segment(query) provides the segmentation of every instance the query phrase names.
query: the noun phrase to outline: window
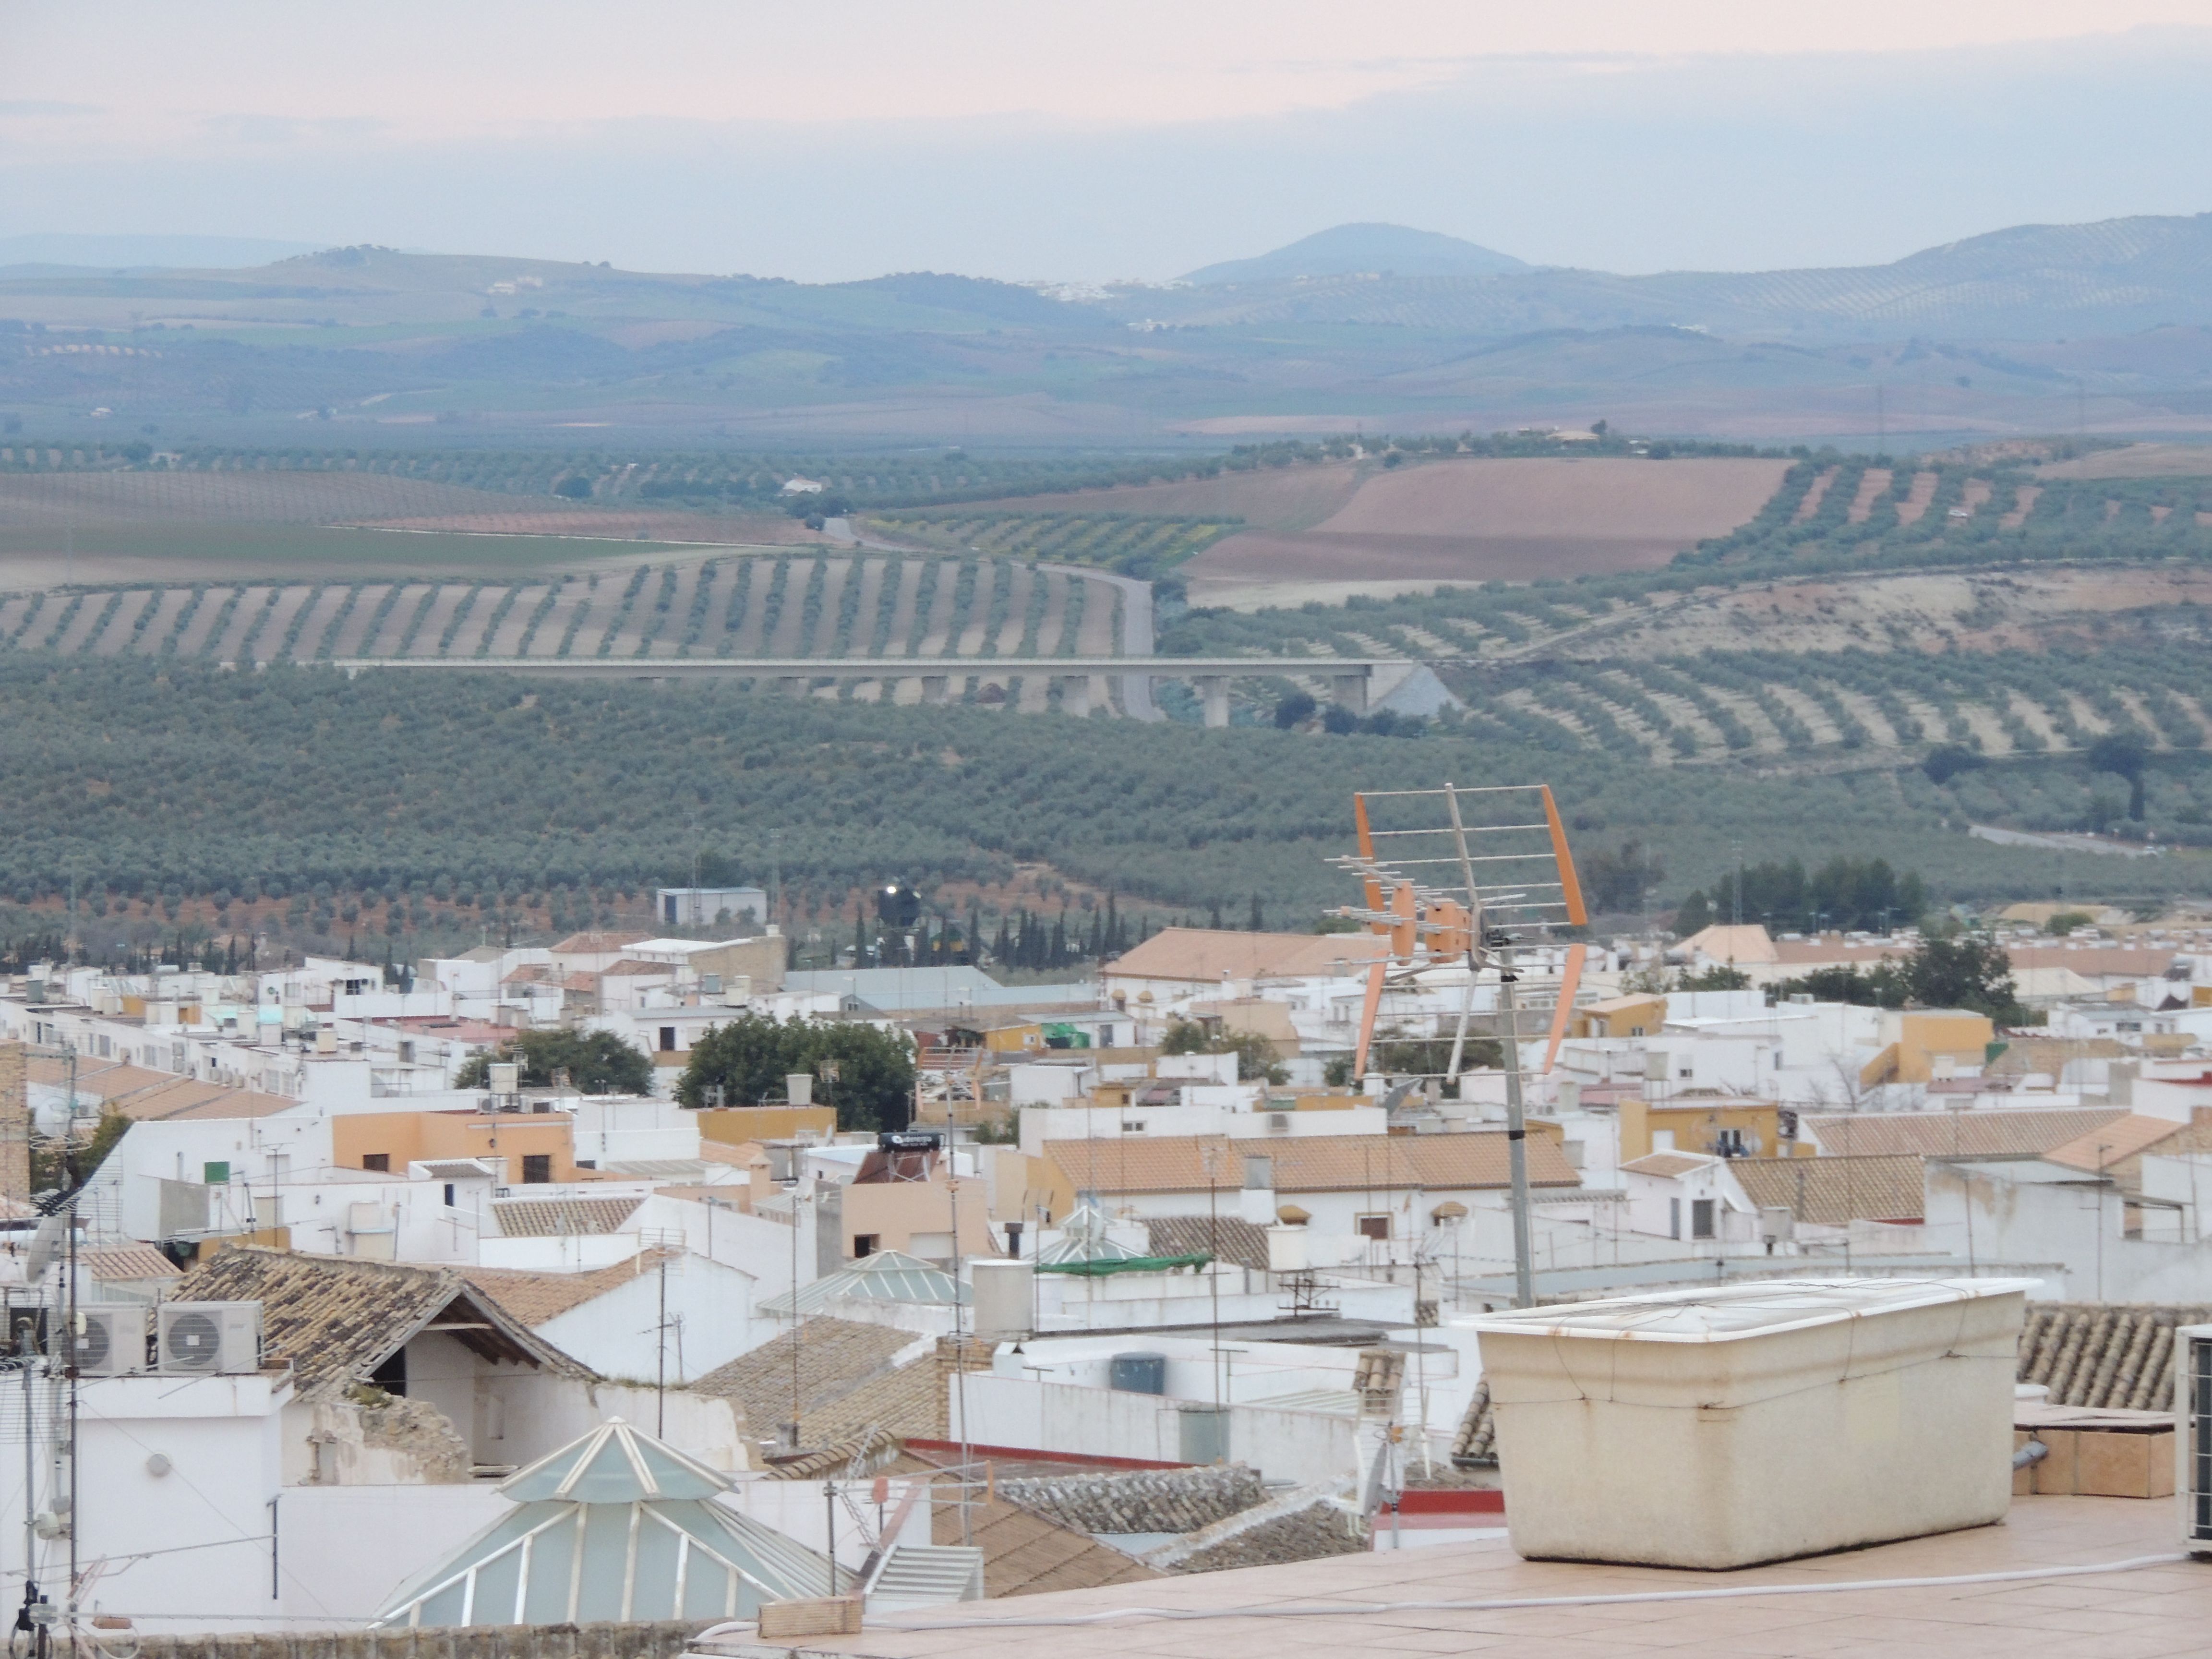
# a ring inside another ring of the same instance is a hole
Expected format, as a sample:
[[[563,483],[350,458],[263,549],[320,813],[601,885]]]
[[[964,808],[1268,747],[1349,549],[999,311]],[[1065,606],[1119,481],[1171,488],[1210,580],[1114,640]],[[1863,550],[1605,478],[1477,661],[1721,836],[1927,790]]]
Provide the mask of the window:
[[[1668,1236],[1671,1239],[1679,1240],[1681,1237],[1681,1200],[1678,1198],[1670,1198],[1668,1201],[1669,1210],[1669,1221]]]
[[[880,1235],[855,1235],[854,1238],[854,1249],[852,1254],[855,1259],[868,1257],[880,1249]]]
[[[1641,1025],[1635,1025],[1631,1027],[1628,1035],[1632,1037],[1644,1037],[1646,1034],[1646,1029]]]
[[[673,1052],[677,1049],[677,1031],[675,1027],[659,1027],[659,1048],[662,1053]]]
[[[1709,1199],[1697,1199],[1691,1201],[1692,1239],[1710,1240],[1715,1237],[1715,1200]]]
[[[522,1180],[526,1184],[547,1184],[552,1181],[550,1154],[525,1154],[522,1158]]]
[[[410,1065],[416,1061],[416,1043],[410,1040],[403,1040],[398,1043],[398,1059],[400,1063]]]
[[[1388,1241],[1391,1236],[1390,1218],[1388,1214],[1371,1214],[1357,1217],[1356,1225],[1358,1235],[1370,1240]]]
[[[457,1193],[456,1183],[447,1182],[443,1185],[443,1200],[446,1206],[455,1207]]]
[[[362,1155],[362,1166],[364,1170],[389,1173],[391,1166],[389,1153],[372,1153]]]

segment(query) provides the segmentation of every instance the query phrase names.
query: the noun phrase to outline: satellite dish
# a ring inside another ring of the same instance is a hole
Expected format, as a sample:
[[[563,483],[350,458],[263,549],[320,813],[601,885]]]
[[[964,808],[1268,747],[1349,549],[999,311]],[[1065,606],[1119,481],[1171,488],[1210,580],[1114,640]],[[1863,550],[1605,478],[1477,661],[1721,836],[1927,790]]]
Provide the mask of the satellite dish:
[[[58,1255],[71,1218],[65,1211],[42,1217],[35,1230],[27,1252],[27,1273],[31,1279],[40,1279],[53,1265]]]

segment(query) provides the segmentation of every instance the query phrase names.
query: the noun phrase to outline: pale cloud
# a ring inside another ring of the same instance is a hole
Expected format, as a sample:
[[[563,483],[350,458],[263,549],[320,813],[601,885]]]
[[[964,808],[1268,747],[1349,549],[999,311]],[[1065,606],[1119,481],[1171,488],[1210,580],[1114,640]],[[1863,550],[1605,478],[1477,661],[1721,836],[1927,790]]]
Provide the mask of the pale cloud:
[[[189,7],[136,0],[13,0],[0,14],[0,96],[33,100],[95,100],[119,113],[106,143],[165,146],[218,118],[374,118],[386,140],[410,143],[522,132],[551,125],[649,118],[827,124],[1024,114],[1113,127],[1247,118],[1346,107],[1372,96],[1445,84],[1475,61],[1563,55],[1596,70],[1637,58],[1944,50],[2205,22],[2205,0],[1863,0],[1845,8],[1744,0],[1583,0],[1573,5],[1533,5],[1521,0],[1122,0],[1086,6],[1036,4],[1036,0],[630,0],[618,7],[594,0],[382,0],[375,6],[297,5],[296,0],[202,0]]]
[[[0,198],[23,231],[216,234],[611,260],[628,266],[836,279],[924,268],[1018,278],[1164,277],[1351,220],[1391,220],[1462,236],[1538,262],[1634,270],[1866,264],[2011,223],[2205,210],[2212,158],[2201,89],[2212,77],[2212,28],[2089,33],[2086,7],[1939,5],[1913,30],[1905,8],[1868,0],[1842,21],[1794,6],[1437,6],[1394,0],[1353,10],[1282,4],[1267,28],[1242,0],[1170,8],[1146,0],[1083,11],[950,0],[931,11],[831,0],[812,9],[669,3],[623,9],[544,0],[526,13],[499,0],[434,10],[407,0],[356,13],[213,0],[191,10],[198,40],[149,6],[90,69],[76,63],[76,13],[21,0],[0,9],[0,99],[104,98],[115,113],[52,140],[31,120],[0,126]],[[2113,0],[2096,20],[2147,26],[2177,9]],[[84,14],[113,23],[114,0],[76,0]],[[25,15],[35,40],[3,36]],[[60,68],[28,76],[26,56]]]

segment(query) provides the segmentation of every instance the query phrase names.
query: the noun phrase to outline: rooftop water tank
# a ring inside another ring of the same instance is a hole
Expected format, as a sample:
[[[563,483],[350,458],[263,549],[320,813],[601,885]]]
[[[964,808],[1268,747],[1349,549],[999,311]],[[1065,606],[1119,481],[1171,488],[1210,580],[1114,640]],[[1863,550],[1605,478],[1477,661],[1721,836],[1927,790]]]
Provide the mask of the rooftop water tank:
[[[1139,1352],[1113,1356],[1109,1368],[1109,1387],[1115,1390],[1158,1395],[1165,1395],[1166,1356],[1161,1353]]]
[[[1994,1522],[2009,1509],[2014,1358],[2030,1279],[1769,1281],[1488,1315],[1465,1322],[1477,1334],[1494,1409],[1510,1543],[1524,1557],[1724,1570]]]

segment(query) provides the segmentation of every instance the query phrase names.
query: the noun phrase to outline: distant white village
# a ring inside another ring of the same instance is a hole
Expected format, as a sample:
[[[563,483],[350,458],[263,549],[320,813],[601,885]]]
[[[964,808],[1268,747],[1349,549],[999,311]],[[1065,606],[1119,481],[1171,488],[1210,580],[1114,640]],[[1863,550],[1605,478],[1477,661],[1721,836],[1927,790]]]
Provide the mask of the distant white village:
[[[1169,928],[1071,984],[1003,985],[974,967],[793,971],[775,927],[708,939],[728,896],[668,890],[656,912],[670,936],[599,933],[391,968],[333,959],[246,974],[42,965],[0,989],[5,1295],[15,1380],[0,1378],[0,1568],[112,1629],[157,1633],[752,1618],[763,1604],[840,1596],[890,1610],[1487,1535],[1504,1522],[1485,1321],[1515,1305],[1519,1255],[1542,1304],[1772,1281],[1996,1279],[2033,1285],[2021,1363],[2057,1403],[2163,1407],[2172,1337],[2080,1307],[2212,1305],[2199,1211],[2212,1185],[2212,930],[2111,916],[2057,941],[2029,915],[1995,921],[2032,1027],[1957,1008],[1853,1006],[1771,988],[1919,949],[1917,934],[1771,938],[1758,926],[1524,950],[1509,1013],[1498,971],[1443,952],[1397,953],[1384,930],[1302,934]],[[911,1054],[912,1098],[878,1128],[840,1129],[836,1067],[776,1076],[751,1098],[678,1101],[695,1048],[735,1020],[868,1026]],[[518,1040],[539,1030],[605,1035],[643,1059],[650,1087],[617,1096],[526,1076]],[[44,1160],[97,1149],[98,1168],[65,1204]]]

